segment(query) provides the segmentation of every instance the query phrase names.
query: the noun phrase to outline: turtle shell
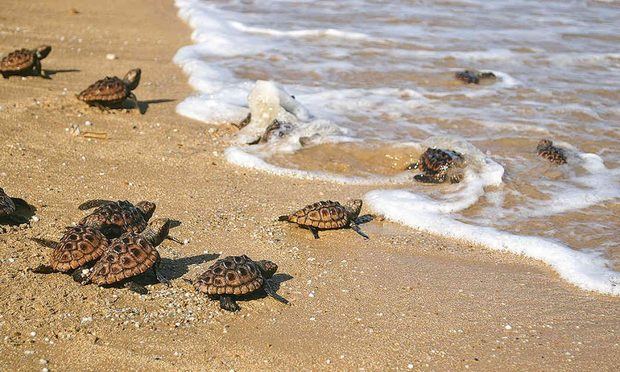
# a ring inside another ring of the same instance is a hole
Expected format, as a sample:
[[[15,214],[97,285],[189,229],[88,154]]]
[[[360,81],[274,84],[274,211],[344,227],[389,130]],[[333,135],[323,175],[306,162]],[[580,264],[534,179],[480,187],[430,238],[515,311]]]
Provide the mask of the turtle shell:
[[[51,258],[51,267],[56,271],[63,272],[67,272],[78,268],[101,257],[108,245],[108,241],[104,235],[98,230],[87,226],[75,226],[67,229],[60,241],[54,249]]]
[[[123,81],[117,77],[105,77],[105,78],[97,81],[81,92],[77,96],[78,99],[88,103],[119,103],[125,100],[130,94],[130,90]]]
[[[0,61],[0,71],[5,72],[17,72],[25,70],[33,67],[35,60],[35,53],[31,50],[25,49],[22,49],[11,52]]]
[[[541,140],[537,147],[537,154],[541,157],[555,164],[560,165],[564,164],[567,162],[565,153],[563,149],[553,145],[553,142],[549,140]]]
[[[264,283],[264,279],[257,264],[248,257],[244,255],[240,256],[231,256],[218,260],[196,279],[194,285],[197,290],[203,293],[210,295],[226,294],[233,295],[244,295],[262,288]]]
[[[456,73],[455,74],[455,78],[468,84],[479,84],[480,80],[478,74],[474,71],[468,70],[464,70],[466,71],[460,71]]]
[[[346,226],[351,222],[346,208],[338,202],[327,200],[329,201],[321,201],[307,206],[300,210],[288,216],[288,221],[291,222],[296,223],[301,226],[315,227],[321,229],[337,229]]]
[[[79,221],[80,225],[90,226],[100,229],[109,238],[115,238],[127,232],[141,233],[146,227],[147,223],[142,213],[138,208],[128,201],[118,201],[102,205],[94,210],[91,214],[86,216]]]
[[[89,277],[89,281],[98,285],[106,285],[116,283],[128,278],[142,274],[152,267],[160,258],[159,254],[152,244],[139,234],[133,233],[126,233],[120,237],[111,241],[108,248],[100,259],[94,266]]]
[[[16,207],[12,199],[6,194],[2,188],[0,188],[0,217],[2,216],[6,216],[10,215],[14,213],[16,209]]]
[[[418,169],[427,174],[436,174],[444,171],[453,166],[460,166],[463,161],[463,155],[455,151],[435,148],[428,148],[420,157],[418,164]]]

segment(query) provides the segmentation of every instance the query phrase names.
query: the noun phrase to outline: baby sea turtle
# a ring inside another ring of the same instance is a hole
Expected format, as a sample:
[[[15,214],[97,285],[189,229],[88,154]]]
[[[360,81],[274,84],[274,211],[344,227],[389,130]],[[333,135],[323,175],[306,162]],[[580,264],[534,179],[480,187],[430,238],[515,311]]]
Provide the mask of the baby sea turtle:
[[[360,228],[357,223],[358,218],[362,207],[362,200],[358,199],[352,199],[342,206],[339,202],[329,201],[321,201],[307,206],[289,215],[280,216],[278,221],[285,221],[295,223],[300,227],[309,229],[312,233],[315,239],[319,238],[318,231],[322,230],[337,229],[349,227],[366,239],[370,239]]]
[[[134,107],[138,107],[137,99],[132,91],[137,88],[140,81],[141,73],[141,68],[131,69],[122,79],[115,77],[106,77],[94,83],[77,95],[78,99],[85,102],[89,105],[98,107],[105,110],[109,108],[122,108],[125,100],[129,98],[133,101]]]
[[[141,233],[128,232],[110,242],[105,252],[93,267],[84,284],[92,283],[101,286],[114,284],[143,273],[152,268],[159,282],[170,285],[169,281],[159,272],[160,256],[156,248],[160,244],[168,237],[171,220],[164,218],[159,218],[151,221]]]
[[[427,150],[422,154],[417,162],[410,165],[405,169],[410,170],[417,169],[423,173],[413,176],[416,181],[427,183],[442,183],[447,180],[451,183],[457,183],[461,181],[463,177],[463,170],[465,163],[463,155],[458,152],[451,150],[447,150],[435,148],[427,148]]]
[[[561,148],[553,145],[553,142],[547,139],[543,139],[538,142],[537,148],[537,153],[540,157],[544,158],[553,163],[559,165],[567,163],[565,151]]]
[[[458,71],[460,72],[455,73],[455,78],[464,82],[468,84],[479,84],[480,80],[489,79],[495,79],[496,75],[491,72],[483,72],[471,70]]]
[[[45,71],[41,68],[41,60],[47,57],[51,51],[52,47],[48,45],[43,45],[31,50],[27,49],[21,49],[11,52],[0,61],[0,73],[5,79],[12,75],[17,75],[26,76],[30,75],[35,76],[41,76],[45,78],[49,78]]]
[[[21,212],[22,208],[32,212],[32,208],[24,199],[10,197],[6,194],[3,188],[0,188],[0,224],[21,224],[28,223],[29,219],[25,218]]]
[[[221,308],[228,311],[234,312],[240,310],[240,306],[236,303],[236,299],[262,289],[270,296],[287,305],[288,301],[276,293],[270,280],[279,267],[274,263],[266,260],[254,261],[245,255],[241,256],[231,256],[218,260],[203,273],[196,278],[194,286],[199,292],[207,294],[211,299],[219,299]]]
[[[67,273],[71,272],[75,280],[80,280],[81,269],[93,263],[100,258],[108,247],[108,239],[97,229],[92,227],[79,225],[74,227],[68,227],[59,242],[56,242],[45,239],[35,238],[32,239],[38,243],[53,249],[50,259],[50,265],[42,265],[32,270],[34,273],[47,273],[58,272]]]
[[[152,216],[156,208],[154,203],[147,201],[142,201],[134,205],[128,201],[113,201],[96,199],[84,202],[78,208],[81,210],[87,210],[97,207],[92,213],[81,219],[78,223],[79,225],[90,226],[101,230],[104,235],[110,239],[115,238],[127,232],[131,232],[140,233],[146,228],[148,221]]]

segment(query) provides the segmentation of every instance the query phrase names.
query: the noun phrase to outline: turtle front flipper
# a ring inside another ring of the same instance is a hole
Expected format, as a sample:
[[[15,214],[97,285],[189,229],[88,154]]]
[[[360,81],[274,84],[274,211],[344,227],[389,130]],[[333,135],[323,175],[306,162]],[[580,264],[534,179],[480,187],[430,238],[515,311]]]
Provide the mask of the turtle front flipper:
[[[113,203],[113,201],[100,199],[92,199],[94,200],[89,200],[83,203],[78,206],[78,209],[83,210],[87,210],[105,205],[112,203]]]
[[[239,306],[234,299],[230,296],[224,295],[220,295],[219,299],[220,301],[220,305],[221,309],[226,310],[231,312],[235,312],[240,310]]]
[[[369,238],[354,221],[352,221],[349,225],[351,229],[361,236],[365,239],[368,240]]]
[[[153,271],[156,277],[159,282],[164,284],[168,287],[171,287],[171,283],[170,280],[163,275],[160,270],[161,266],[161,260],[158,260],[153,266]]]
[[[309,229],[312,233],[314,237],[314,239],[319,239],[318,229],[315,227],[311,227],[313,226],[309,227]]]
[[[37,59],[34,64],[33,69],[33,75],[38,76],[40,76],[45,79],[51,79],[51,77],[47,74],[45,70],[42,69],[41,63],[39,59]]]
[[[144,286],[135,282],[131,280],[125,283],[124,283],[123,287],[131,291],[141,295],[145,295],[149,293],[148,289]]]
[[[271,297],[280,302],[284,304],[289,304],[289,301],[287,300],[283,297],[276,293],[270,280],[265,280],[264,285],[264,291]]]

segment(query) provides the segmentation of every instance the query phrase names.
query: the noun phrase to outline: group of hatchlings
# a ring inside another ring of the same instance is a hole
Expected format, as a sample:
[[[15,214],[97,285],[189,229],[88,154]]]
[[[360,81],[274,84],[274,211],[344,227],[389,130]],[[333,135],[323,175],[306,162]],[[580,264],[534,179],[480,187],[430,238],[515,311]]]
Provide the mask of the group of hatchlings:
[[[151,270],[159,282],[170,285],[170,281],[160,272],[161,259],[156,247],[167,239],[183,244],[179,240],[168,235],[172,221],[166,218],[150,220],[156,207],[154,203],[143,201],[135,204],[125,201],[89,200],[78,207],[82,210],[96,209],[72,227],[68,227],[58,242],[34,238],[37,243],[53,249],[49,263],[33,269],[36,273],[70,273],[79,283],[109,286],[122,284],[142,293],[145,289],[131,279]],[[221,308],[230,311],[240,310],[236,299],[261,290],[278,301],[288,304],[287,300],[277,294],[271,280],[279,266],[268,260],[255,261],[243,255],[220,258],[192,282],[196,290],[220,301]],[[369,237],[357,225],[363,201],[356,199],[344,204],[328,200],[309,205],[291,214],[279,217],[279,221],[287,221],[310,230],[316,239],[320,230],[350,228],[366,239]],[[428,148],[415,163],[406,168],[420,171],[413,178],[418,181],[426,183],[461,182],[466,161],[462,153],[448,149]],[[142,71],[137,68],[129,71],[123,79],[116,77],[106,77],[96,82],[77,95],[78,99],[101,109],[122,108],[125,101],[130,98],[137,107],[137,100],[132,91],[138,86]],[[51,51],[51,46],[41,46],[33,50],[21,49],[10,53],[0,61],[0,72],[4,78],[14,75],[22,76],[37,75],[48,78],[40,63]],[[15,212],[19,206],[29,206],[23,199],[9,197],[0,187],[0,222],[24,223],[29,222]],[[566,155],[563,149],[553,145],[550,140],[540,140],[537,149],[538,155],[556,164],[566,164]],[[456,74],[456,78],[467,83],[479,84],[480,80],[495,78],[494,74],[472,71],[464,71]]]

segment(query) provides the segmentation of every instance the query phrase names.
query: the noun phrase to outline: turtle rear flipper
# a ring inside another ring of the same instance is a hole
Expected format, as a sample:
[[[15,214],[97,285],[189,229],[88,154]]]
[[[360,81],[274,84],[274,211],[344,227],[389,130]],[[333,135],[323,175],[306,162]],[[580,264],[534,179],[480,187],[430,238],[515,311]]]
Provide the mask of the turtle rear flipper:
[[[43,238],[32,238],[30,239],[40,245],[50,248],[55,249],[57,246],[58,248],[58,242]]]
[[[38,266],[30,269],[31,272],[39,274],[50,274],[55,272],[55,271],[51,266],[43,264],[42,264]]]
[[[283,297],[276,293],[272,285],[271,281],[267,280],[266,280],[264,284],[264,291],[271,297],[280,302],[284,304],[289,304],[289,301],[287,300]]]
[[[240,310],[240,308],[236,301],[230,296],[222,295],[221,294],[219,298],[220,302],[220,307],[224,310],[226,310],[232,312],[236,312]]]
[[[105,205],[112,203],[113,203],[113,201],[100,199],[92,199],[94,200],[89,200],[83,203],[78,206],[78,209],[83,210],[87,210]]]

